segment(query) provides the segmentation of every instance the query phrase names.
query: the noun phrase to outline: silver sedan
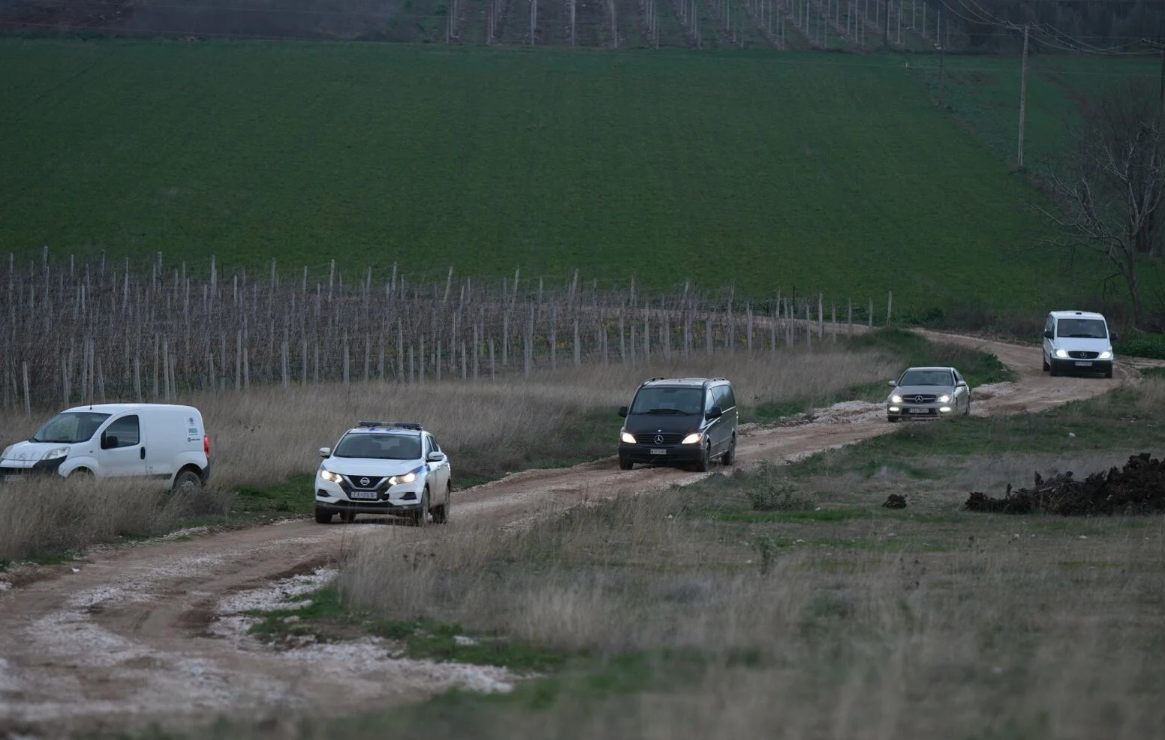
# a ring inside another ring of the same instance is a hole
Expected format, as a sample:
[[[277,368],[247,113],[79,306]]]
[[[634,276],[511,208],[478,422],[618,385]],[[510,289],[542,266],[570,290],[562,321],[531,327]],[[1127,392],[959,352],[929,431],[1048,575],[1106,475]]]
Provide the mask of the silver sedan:
[[[894,389],[886,403],[888,421],[895,422],[904,418],[932,419],[970,413],[971,397],[970,387],[954,367],[913,367],[905,370],[898,380],[888,382]]]

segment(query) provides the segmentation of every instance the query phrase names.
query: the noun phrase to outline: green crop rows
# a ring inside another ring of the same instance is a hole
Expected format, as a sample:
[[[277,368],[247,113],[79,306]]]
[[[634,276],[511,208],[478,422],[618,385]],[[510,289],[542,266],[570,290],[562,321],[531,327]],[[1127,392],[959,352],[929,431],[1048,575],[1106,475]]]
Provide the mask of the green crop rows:
[[[1038,223],[1018,205],[1030,190],[995,147],[1015,111],[973,102],[1002,100],[1009,89],[1000,72],[977,81],[956,69],[955,95],[977,114],[958,120],[934,107],[927,74],[904,68],[903,58],[802,53],[508,49],[341,43],[2,40],[0,48],[0,250],[34,255],[46,244],[56,255],[96,252],[142,258],[161,250],[171,266],[181,259],[202,270],[212,254],[227,268],[319,269],[334,257],[345,271],[400,268],[415,277],[442,277],[451,265],[459,274],[544,276],[564,282],[575,268],[606,285],[626,285],[632,274],[647,288],[666,290],[690,277],[706,290],[728,286],[753,297],[824,290],[833,300],[876,301],[880,313],[891,288],[902,311],[977,301],[1010,308],[1040,310],[1049,301],[1075,302],[1096,290],[1096,265],[1085,261],[1065,275],[1037,250]],[[1032,130],[1051,129],[1064,104],[1033,105]],[[1065,83],[1033,75],[1032,94],[1038,101],[1064,94]]]

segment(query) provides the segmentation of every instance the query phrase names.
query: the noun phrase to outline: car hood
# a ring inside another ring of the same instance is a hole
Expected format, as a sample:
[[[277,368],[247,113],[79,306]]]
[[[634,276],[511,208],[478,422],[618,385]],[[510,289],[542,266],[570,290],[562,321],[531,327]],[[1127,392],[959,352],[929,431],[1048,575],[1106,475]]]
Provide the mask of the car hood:
[[[425,464],[419,460],[409,460],[405,461],[350,458],[330,458],[322,462],[324,468],[348,476],[386,476],[401,475]]]
[[[1057,338],[1054,342],[1054,348],[1069,351],[1093,351],[1098,352],[1111,351],[1110,343],[1108,339],[1093,338]]]
[[[700,415],[661,414],[636,414],[626,417],[625,430],[631,434],[648,433],[680,433],[698,430],[702,420]]]
[[[954,390],[953,386],[901,386],[893,389],[890,396],[897,395],[901,396],[905,399],[918,394],[939,396],[945,394],[953,394]]]
[[[39,461],[48,451],[65,446],[72,446],[68,443],[59,443],[22,441],[13,444],[3,457],[4,460],[13,460],[21,462],[32,462]]]

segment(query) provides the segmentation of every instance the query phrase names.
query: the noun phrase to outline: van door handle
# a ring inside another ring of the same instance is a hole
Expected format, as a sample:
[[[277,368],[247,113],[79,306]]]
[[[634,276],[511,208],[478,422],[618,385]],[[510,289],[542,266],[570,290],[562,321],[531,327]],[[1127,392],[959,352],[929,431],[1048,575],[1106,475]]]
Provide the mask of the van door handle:
[[[146,450],[144,446],[140,448],[140,460],[144,460],[146,456]]]

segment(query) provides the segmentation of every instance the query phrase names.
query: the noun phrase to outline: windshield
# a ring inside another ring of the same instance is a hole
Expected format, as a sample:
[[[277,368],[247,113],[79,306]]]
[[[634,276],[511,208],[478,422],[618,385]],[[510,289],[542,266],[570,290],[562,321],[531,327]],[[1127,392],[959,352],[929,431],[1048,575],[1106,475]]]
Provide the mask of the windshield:
[[[421,457],[420,435],[359,433],[346,435],[338,444],[333,453],[334,457],[400,460],[415,460]]]
[[[63,443],[79,443],[91,439],[104,420],[108,419],[110,414],[91,412],[66,412],[58,415],[41,427],[29,441],[36,442]]]
[[[1103,339],[1108,337],[1108,335],[1104,321],[1097,319],[1060,319],[1057,323],[1057,336],[1065,338],[1094,338]]]
[[[902,376],[898,383],[899,386],[953,386],[954,382],[951,372],[946,370],[907,370]]]
[[[703,390],[698,388],[660,388],[646,388],[639,391],[630,410],[631,414],[672,414],[697,415],[701,413],[703,405]]]

